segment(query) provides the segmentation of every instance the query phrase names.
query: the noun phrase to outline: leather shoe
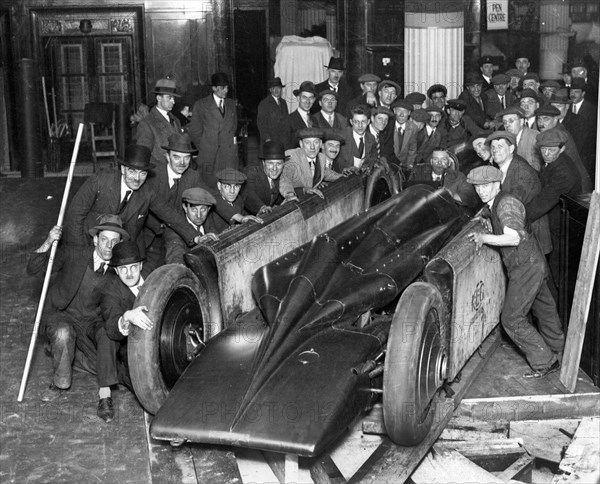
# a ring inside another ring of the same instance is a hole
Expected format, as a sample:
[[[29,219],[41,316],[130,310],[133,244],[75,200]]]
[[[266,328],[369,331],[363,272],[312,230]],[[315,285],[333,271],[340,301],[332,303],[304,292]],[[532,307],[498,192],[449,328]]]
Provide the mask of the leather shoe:
[[[65,394],[69,389],[63,389],[58,387],[52,383],[51,383],[47,390],[46,390],[41,394],[40,398],[42,402],[52,402],[56,400]]]
[[[551,365],[545,368],[526,372],[523,374],[523,378],[529,379],[533,378],[537,379],[538,378],[542,378],[546,376],[559,370],[560,368],[560,362],[557,360]]]
[[[111,397],[106,397],[108,398],[103,398],[99,400],[97,410],[97,416],[101,419],[108,423],[108,422],[112,421],[114,417],[114,413],[113,402]]]

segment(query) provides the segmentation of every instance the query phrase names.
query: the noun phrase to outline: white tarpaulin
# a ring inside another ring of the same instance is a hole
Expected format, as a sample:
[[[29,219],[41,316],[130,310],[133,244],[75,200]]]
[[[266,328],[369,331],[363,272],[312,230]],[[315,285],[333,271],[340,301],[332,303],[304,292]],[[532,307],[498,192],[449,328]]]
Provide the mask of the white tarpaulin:
[[[331,45],[328,40],[321,37],[315,37],[305,38],[297,36],[284,36],[278,45],[276,51],[276,59],[274,69],[275,76],[280,78],[285,86],[282,96],[288,103],[290,113],[297,109],[297,100],[293,93],[303,81],[311,81],[316,84],[325,80],[327,76],[326,66],[333,53]]]

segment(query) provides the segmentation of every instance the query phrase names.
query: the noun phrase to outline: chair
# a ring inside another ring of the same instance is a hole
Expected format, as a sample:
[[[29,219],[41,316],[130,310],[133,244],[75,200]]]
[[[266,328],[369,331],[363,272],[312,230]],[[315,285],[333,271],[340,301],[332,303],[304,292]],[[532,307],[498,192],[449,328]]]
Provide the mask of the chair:
[[[116,163],[117,150],[115,122],[115,105],[111,103],[87,103],[84,109],[84,122],[89,124],[90,128],[90,136],[92,145],[93,165],[94,172],[96,172],[98,158],[112,158],[113,163]]]

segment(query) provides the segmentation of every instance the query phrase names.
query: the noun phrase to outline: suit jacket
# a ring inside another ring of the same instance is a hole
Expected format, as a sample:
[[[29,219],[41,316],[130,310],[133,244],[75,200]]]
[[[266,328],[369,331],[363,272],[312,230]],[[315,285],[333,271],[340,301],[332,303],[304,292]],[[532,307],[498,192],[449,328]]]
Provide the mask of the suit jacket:
[[[213,189],[212,193],[216,201],[216,205],[212,208],[213,217],[212,221],[214,229],[214,233],[220,233],[229,228],[237,224],[230,219],[236,214],[246,215],[248,213],[245,209],[246,195],[241,192],[232,204],[225,200],[217,189]]]
[[[427,136],[427,130],[426,127],[418,132],[417,137],[417,146],[416,163],[428,163],[433,151],[436,147],[440,146],[442,137],[439,129],[436,128],[430,137]]]
[[[589,173],[586,169],[580,156],[579,151],[572,136],[563,124],[559,122],[556,127],[561,130],[567,135],[568,139],[565,145],[565,154],[569,157],[579,173],[581,180],[581,189],[583,193],[590,193],[593,189],[591,179]]]
[[[353,107],[357,105],[365,105],[369,106],[367,102],[366,94],[364,93],[350,100],[347,104],[345,113],[345,117],[349,119],[351,116],[350,112]],[[375,92],[376,103],[375,106],[370,106],[372,107],[378,106],[379,102],[377,92]]]
[[[146,254],[144,239],[140,235],[150,210],[165,224],[171,227],[190,243],[198,234],[187,222],[181,209],[176,209],[168,204],[166,200],[155,191],[154,187],[145,182],[137,191],[133,191],[127,204],[120,215],[118,211],[120,204],[121,171],[115,170],[95,174],[89,177],[74,196],[67,211],[64,236],[65,242],[71,245],[87,245],[92,242],[87,230],[96,225],[99,215],[110,214],[119,214],[122,219],[124,228],[129,234],[132,240],[136,241],[142,254]]]
[[[417,151],[417,142],[418,128],[414,123],[407,121],[401,144],[399,142],[399,135],[395,123],[393,123],[393,133],[394,153],[396,162],[401,166],[409,169],[412,168],[416,161]]]
[[[525,125],[518,143],[516,153],[526,161],[532,167],[539,172],[543,161],[535,139],[539,133],[539,131],[531,129]]]
[[[288,115],[288,132],[287,141],[283,143],[286,150],[290,149],[294,149],[299,147],[299,139],[296,135],[296,132],[300,129],[312,126],[312,120],[310,126],[307,125],[297,110]],[[311,119],[309,113],[309,121]]]
[[[481,106],[477,101],[471,94],[467,88],[459,95],[458,99],[462,100],[466,103],[466,107],[465,114],[469,116],[480,128],[484,128],[484,125],[487,120],[485,109],[485,105],[483,99],[483,90],[480,97],[482,104]]]
[[[159,111],[155,105],[150,111],[148,115],[141,119],[136,128],[136,144],[148,147],[152,152],[152,160],[158,166],[166,164],[166,151],[161,147],[168,144],[168,137],[172,134],[182,132],[181,122],[170,112],[169,116],[173,121],[173,125],[169,123]]]
[[[325,167],[325,156],[321,153],[318,154],[317,159],[320,169],[320,174],[317,180],[313,182],[313,176],[311,172],[309,164],[301,147],[284,152],[290,158],[285,161],[283,171],[280,180],[280,193],[284,198],[287,193],[294,192],[296,188],[312,188],[317,186],[323,181],[333,181],[342,176],[331,169]]]
[[[315,114],[311,116],[313,126],[315,126],[326,129],[337,129],[341,130],[349,126],[347,118],[343,115],[338,113],[334,113],[334,123],[332,127],[323,115],[321,110]]]
[[[450,124],[448,117],[442,119],[438,125],[441,136],[441,146],[444,148],[450,148],[469,140],[470,137],[474,135],[479,135],[488,134],[488,132],[482,129],[467,115],[463,115],[458,125],[454,127]]]
[[[497,113],[503,110],[503,108],[499,98],[495,90],[491,89],[482,93],[482,98],[484,102],[485,110],[486,115],[489,120],[494,120]],[[505,94],[505,106],[508,107],[515,103],[516,99],[514,94],[507,90]]]
[[[256,214],[263,205],[271,207],[281,204],[284,200],[279,191],[280,177],[274,180],[272,190],[268,178],[261,165],[251,165],[244,169],[247,179],[243,189],[247,194],[246,206],[252,214]]]
[[[103,321],[102,323],[109,338],[116,341],[121,341],[126,337],[118,330],[118,321],[125,312],[133,308],[136,297],[128,287],[120,279],[114,271],[108,278],[100,293],[100,307]]]
[[[183,238],[171,229],[167,227],[164,233],[165,255],[165,264],[177,263],[185,265],[184,258],[185,253],[189,252],[190,248],[183,239]],[[215,225],[215,218],[214,209],[211,208],[206,220],[202,226],[205,234],[212,233],[217,233]]]
[[[467,183],[466,177],[462,172],[448,169],[439,182],[432,179],[433,169],[431,163],[424,163],[415,166],[412,171],[406,184],[407,187],[416,184],[426,184],[436,188],[443,187],[447,189],[452,193],[460,196],[463,205],[472,208],[477,208],[480,204],[480,200],[472,184]]]
[[[340,174],[344,168],[350,167],[354,166],[354,156],[359,156],[358,147],[354,140],[352,127],[347,127],[342,131],[345,141],[341,146],[339,156],[334,160],[333,169]],[[377,148],[376,141],[373,135],[367,130],[364,136],[364,142],[365,146],[364,151],[364,158],[363,167],[373,166],[377,159]]]
[[[261,146],[267,139],[278,140],[285,144],[289,138],[288,113],[288,107],[286,101],[281,97],[278,106],[272,95],[270,94],[258,104],[257,123],[260,134]]]
[[[579,114],[574,114],[570,108],[562,122],[562,124],[569,132],[573,138],[574,141],[580,155],[583,153],[588,133],[590,127]],[[594,137],[596,134],[594,131]]]
[[[580,107],[577,113],[577,115],[583,118],[588,127],[597,125],[597,107],[592,103],[585,98],[582,102]]]
[[[204,176],[211,175],[225,168],[239,169],[238,146],[235,141],[238,123],[237,119],[236,102],[231,99],[224,99],[224,117],[220,112],[212,94],[195,102],[191,122],[186,126],[191,138],[199,152],[198,157],[200,173]]]
[[[338,93],[338,102],[335,111],[342,114],[346,112],[348,102],[349,102],[352,97],[352,90],[345,81],[343,77],[338,84],[337,95]],[[327,79],[322,82],[315,85],[316,90],[317,94],[323,91],[331,89]],[[315,114],[319,109],[319,105],[316,100],[311,110],[311,114]]]
[[[66,245],[61,241],[55,257],[51,273],[55,274],[48,291],[48,299],[54,309],[63,310],[67,308],[75,296],[80,287],[87,268],[88,266],[93,267],[93,247],[81,246],[76,247]],[[46,270],[50,254],[50,250],[41,253],[33,252],[30,255],[27,267],[27,273],[30,275],[37,275],[44,274]]]

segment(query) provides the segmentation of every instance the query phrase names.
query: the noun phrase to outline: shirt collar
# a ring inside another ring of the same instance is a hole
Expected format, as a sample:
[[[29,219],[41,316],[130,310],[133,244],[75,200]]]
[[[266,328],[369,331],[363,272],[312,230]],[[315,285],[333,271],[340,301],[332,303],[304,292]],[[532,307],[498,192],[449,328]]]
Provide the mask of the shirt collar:
[[[503,176],[502,180],[503,182],[506,177],[506,175],[514,156],[510,160],[502,165],[503,166],[498,165],[501,172],[502,172]]]
[[[353,129],[352,134],[353,132],[353,138],[357,144],[357,146],[360,142],[360,139],[363,138],[363,143],[364,141],[364,135],[365,137],[364,133],[363,136],[359,136]]]
[[[222,99],[224,103],[224,99],[220,97],[213,93],[212,95],[215,102],[218,107]]]
[[[101,266],[103,264],[108,262],[106,261],[100,257],[96,250],[94,250],[93,253],[93,267],[94,271],[98,270]],[[106,269],[105,267],[105,271],[106,273]]]
[[[134,191],[125,184],[125,183],[123,175],[121,175],[120,190],[120,199],[118,200],[122,201],[127,191]]]
[[[170,119],[169,114],[168,112],[162,109],[157,106],[157,110],[170,124]]]
[[[133,294],[137,297],[137,296],[139,293],[140,288],[143,284],[144,283],[144,279],[140,274],[140,279],[136,285],[134,286],[128,286],[128,287]]]
[[[369,127],[370,132],[374,135],[372,136],[378,137],[379,133],[378,131],[373,128],[372,124],[370,124]]]
[[[395,127],[396,125],[396,129],[400,129],[400,128],[404,130],[406,130],[407,123],[401,124],[399,124],[396,120]]]
[[[172,170],[171,166],[167,163],[167,171],[169,183],[170,188],[173,184],[173,180],[176,179],[180,179],[182,175],[177,174]]]

